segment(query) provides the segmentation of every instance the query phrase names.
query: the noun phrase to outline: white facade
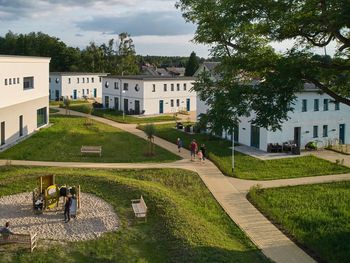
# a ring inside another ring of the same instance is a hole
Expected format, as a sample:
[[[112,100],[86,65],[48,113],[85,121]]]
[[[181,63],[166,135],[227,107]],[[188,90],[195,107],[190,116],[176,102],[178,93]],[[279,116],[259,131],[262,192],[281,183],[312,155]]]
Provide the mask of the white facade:
[[[143,76],[108,76],[103,78],[102,89],[103,99],[103,104],[105,108],[111,108],[120,110],[130,114],[137,114],[154,115],[166,113],[174,113],[180,111],[196,111],[196,92],[190,90],[193,86],[194,78],[182,77],[165,77]]]
[[[319,141],[321,145],[326,145],[330,143],[341,143],[350,144],[350,107],[344,104],[336,103],[331,97],[326,94],[321,94],[320,91],[315,89],[306,91],[297,94],[297,99],[294,106],[295,110],[287,115],[291,118],[282,124],[282,130],[273,131],[262,128],[257,128],[258,132],[252,133],[252,127],[251,122],[253,115],[249,118],[241,118],[236,139],[238,138],[238,142],[244,145],[254,146],[266,152],[268,143],[277,143],[281,144],[288,141],[299,141],[301,149],[305,148],[306,144],[311,141]],[[198,99],[197,106],[197,115],[207,112],[208,106],[203,102]],[[231,139],[230,135],[224,133],[223,138]]]
[[[49,100],[48,96],[49,78],[49,68],[50,58],[11,56],[6,56],[0,55],[0,146],[0,151],[10,146],[18,141],[34,132],[34,131],[47,125],[48,121]]]
[[[63,97],[67,97],[74,100],[78,99],[89,98],[102,98],[102,77],[108,75],[103,73],[79,73],[69,72],[65,73],[59,72],[51,72],[49,80],[50,86],[50,100],[58,100]]]

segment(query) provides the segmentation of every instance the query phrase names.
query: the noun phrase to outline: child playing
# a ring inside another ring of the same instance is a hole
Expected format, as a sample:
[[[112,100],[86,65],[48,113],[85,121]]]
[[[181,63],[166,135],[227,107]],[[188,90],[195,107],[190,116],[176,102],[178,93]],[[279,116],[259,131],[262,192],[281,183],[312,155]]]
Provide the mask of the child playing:
[[[203,162],[203,154],[201,150],[199,150],[197,154],[199,159],[202,164]]]

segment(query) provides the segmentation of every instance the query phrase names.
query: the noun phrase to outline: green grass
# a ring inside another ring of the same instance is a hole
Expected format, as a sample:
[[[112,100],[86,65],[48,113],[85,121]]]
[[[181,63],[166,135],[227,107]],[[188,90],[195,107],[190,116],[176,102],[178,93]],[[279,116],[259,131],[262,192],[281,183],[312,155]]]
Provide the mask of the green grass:
[[[269,189],[261,189],[255,188],[251,190],[249,195],[254,204],[265,214],[285,230],[301,244],[324,262],[334,263],[339,262],[349,262],[350,256],[350,182],[339,182],[326,184],[300,186]]]
[[[49,113],[51,114],[60,112],[59,111],[59,110],[54,108],[49,108]]]
[[[70,105],[81,104],[86,104],[90,103],[89,101],[85,100],[70,100]],[[62,102],[64,101],[50,101],[49,104],[51,106],[58,106],[64,103]]]
[[[0,168],[0,196],[8,195],[33,190],[39,175],[56,174],[56,183],[75,185],[80,184],[83,192],[93,193],[111,204],[120,219],[121,227],[117,232],[105,234],[97,240],[58,245],[50,249],[40,247],[31,254],[26,251],[20,250],[11,253],[7,252],[0,253],[0,262],[6,263],[23,262],[43,263],[58,262],[82,262],[86,263],[105,262],[150,262],[154,263],[173,262],[268,262],[235,224],[231,220],[215,200],[202,182],[197,174],[189,171],[165,169],[159,170],[108,170],[45,168],[38,167],[32,168],[7,166]],[[131,207],[131,199],[138,198],[142,193],[149,209],[147,223],[135,220]]]
[[[349,168],[311,156],[300,157],[263,161],[235,151],[235,163],[234,176],[242,179],[265,180],[291,178],[324,175],[344,173],[350,172],[350,168]],[[232,171],[231,142],[205,134],[197,134],[191,135],[175,129],[173,124],[163,124],[161,125],[156,125],[156,135],[171,142],[175,143],[178,137],[182,138],[184,147],[188,148],[192,139],[196,139],[199,144],[204,143],[206,144],[209,157],[218,167],[224,174],[232,176]]]
[[[41,130],[28,139],[0,154],[0,159],[34,160],[47,161],[96,162],[165,162],[178,160],[179,157],[160,147],[156,147],[155,156],[147,157],[145,154],[148,148],[148,141],[121,130],[101,123],[89,120],[88,123],[92,123],[92,125],[86,125],[87,121],[86,118],[64,116],[53,116],[49,119],[53,126]],[[80,150],[82,145],[87,146],[102,146],[102,158],[95,154],[81,155]]]
[[[144,117],[140,118],[132,116],[127,115],[123,116],[122,112],[113,110],[111,109],[94,109],[92,113],[93,115],[101,117],[115,121],[121,123],[137,124],[161,122],[174,121],[179,119],[173,117],[175,116],[165,115],[153,117]],[[70,108],[72,110],[81,112],[86,113],[88,113],[88,109],[82,105],[71,105]]]

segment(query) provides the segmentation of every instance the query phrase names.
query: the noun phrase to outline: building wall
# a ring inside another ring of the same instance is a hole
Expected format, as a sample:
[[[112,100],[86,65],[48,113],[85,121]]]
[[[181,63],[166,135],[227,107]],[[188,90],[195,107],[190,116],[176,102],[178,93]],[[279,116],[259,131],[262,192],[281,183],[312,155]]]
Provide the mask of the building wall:
[[[100,74],[84,74],[78,75],[74,74],[70,75],[65,75],[67,74],[62,75],[50,74],[50,96],[51,100],[56,100],[56,90],[60,91],[59,92],[59,96],[67,97],[74,100],[74,90],[78,91],[76,99],[82,99],[85,95],[87,98],[102,98],[102,79],[100,80]],[[96,97],[94,95],[94,89],[96,89]]]

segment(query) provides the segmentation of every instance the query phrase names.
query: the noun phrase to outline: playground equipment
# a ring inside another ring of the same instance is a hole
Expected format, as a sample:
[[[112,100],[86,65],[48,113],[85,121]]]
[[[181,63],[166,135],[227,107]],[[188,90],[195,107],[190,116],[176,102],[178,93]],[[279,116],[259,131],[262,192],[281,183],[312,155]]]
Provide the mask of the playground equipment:
[[[33,209],[36,214],[41,214],[45,211],[56,208],[59,206],[60,197],[63,197],[65,202],[66,199],[64,197],[70,196],[72,197],[71,214],[73,217],[76,216],[80,208],[81,203],[80,200],[80,186],[76,187],[77,186],[69,186],[63,185],[61,187],[55,184],[55,175],[49,175],[47,176],[41,176],[38,182],[38,186],[33,192]]]

